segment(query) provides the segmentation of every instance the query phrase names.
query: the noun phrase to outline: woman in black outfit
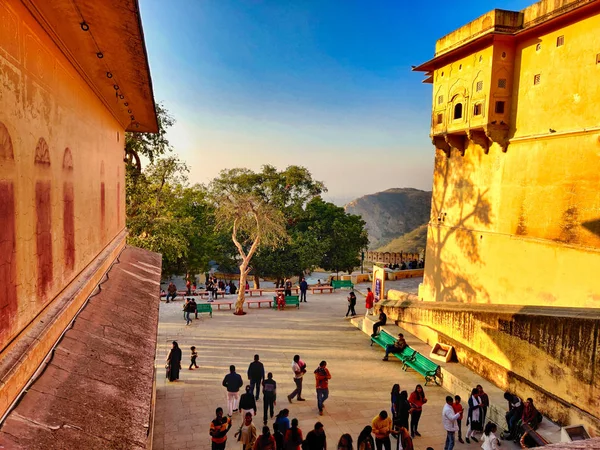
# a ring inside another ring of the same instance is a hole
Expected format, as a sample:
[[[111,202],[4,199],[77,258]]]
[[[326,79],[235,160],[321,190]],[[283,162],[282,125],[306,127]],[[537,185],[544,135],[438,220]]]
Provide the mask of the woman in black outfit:
[[[409,430],[409,418],[410,414],[409,412],[411,408],[410,404],[408,400],[408,396],[407,391],[401,391],[398,396],[398,400],[396,408],[396,415],[395,424],[399,427],[403,427]]]
[[[167,376],[170,381],[175,381],[179,379],[179,373],[181,366],[182,353],[176,341],[173,341],[172,344],[172,349],[171,349],[167,359]]]

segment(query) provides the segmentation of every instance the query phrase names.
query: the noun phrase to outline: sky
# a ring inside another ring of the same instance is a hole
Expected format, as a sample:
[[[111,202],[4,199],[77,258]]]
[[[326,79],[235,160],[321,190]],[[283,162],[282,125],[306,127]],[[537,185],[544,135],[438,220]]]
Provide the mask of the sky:
[[[167,135],[178,156],[190,166],[190,182],[207,183],[223,169],[242,167],[258,170],[266,163],[282,169],[290,165],[302,165],[327,186],[326,199],[341,204],[360,196],[395,187],[409,187],[431,190],[434,152],[429,136],[431,85],[422,83],[423,73],[411,72],[411,67],[432,58],[437,39],[494,8],[520,10],[534,0],[456,0],[450,1],[360,0],[139,0],[156,101],[162,103],[177,120]]]

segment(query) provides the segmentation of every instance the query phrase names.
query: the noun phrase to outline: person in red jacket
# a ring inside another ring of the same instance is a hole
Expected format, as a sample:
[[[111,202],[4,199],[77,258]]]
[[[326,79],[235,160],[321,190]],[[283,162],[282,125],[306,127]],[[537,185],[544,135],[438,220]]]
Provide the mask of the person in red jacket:
[[[415,438],[415,435],[420,437],[421,435],[418,431],[418,426],[420,418],[422,413],[422,409],[423,405],[427,402],[424,392],[423,388],[419,383],[415,389],[410,395],[408,400],[411,405],[411,420],[410,424],[411,432],[411,437]]]
[[[373,315],[374,298],[374,294],[372,293],[370,288],[367,288],[366,302],[365,307],[366,305],[366,312],[365,317],[369,315],[369,314]]]
[[[324,402],[328,398],[329,392],[328,387],[328,383],[331,378],[331,374],[327,368],[327,364],[326,361],[321,361],[318,368],[314,371],[316,382],[317,403],[318,403],[319,414],[323,415]]]

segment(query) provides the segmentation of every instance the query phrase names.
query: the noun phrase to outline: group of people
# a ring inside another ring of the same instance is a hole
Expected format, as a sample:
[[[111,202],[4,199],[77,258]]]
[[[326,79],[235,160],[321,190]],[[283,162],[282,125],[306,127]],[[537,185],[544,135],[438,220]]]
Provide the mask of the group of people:
[[[271,372],[265,373],[264,365],[260,360],[259,355],[255,355],[247,370],[248,383],[245,387],[245,393],[240,396],[240,392],[245,383],[241,375],[237,373],[234,365],[230,365],[230,371],[224,378],[222,384],[227,389],[228,409],[229,418],[236,412],[241,411],[243,416],[250,411],[254,417],[257,413],[257,407],[256,402],[260,397],[261,386],[263,391],[263,423],[267,423],[268,417],[273,418],[277,395],[277,384]],[[322,416],[325,403],[329,395],[328,383],[331,378],[326,361],[321,361],[319,365],[314,371],[317,399],[317,408]],[[303,378],[307,371],[306,364],[301,360],[299,355],[295,355],[292,364],[293,379],[295,384],[295,390],[286,397],[291,404],[294,399],[301,402],[306,400],[302,397],[302,390]]]
[[[497,439],[494,434],[496,430],[494,425],[493,431],[491,426],[484,429],[484,426],[489,406],[489,397],[484,391],[482,385],[478,385],[472,390],[467,402],[468,406],[466,414],[466,419],[467,431],[465,437],[466,442],[470,443],[471,441],[478,442],[477,434],[484,440],[482,447],[486,450],[491,450],[496,448]],[[458,433],[458,440],[461,444],[465,442],[462,438],[462,423],[465,413],[461,397],[458,395],[446,397],[446,404],[443,409],[442,414],[442,420],[447,434],[445,450],[450,450],[454,447],[455,439],[455,434]]]
[[[415,259],[408,262],[408,263],[404,261],[403,260],[401,264],[387,264],[383,266],[387,268],[394,270],[404,270],[411,269],[424,268],[424,260],[422,259],[418,261]]]
[[[355,292],[351,290],[347,298],[348,304],[348,308],[346,313],[346,317],[350,316],[353,317],[357,315],[355,308],[357,302],[357,298]],[[367,293],[365,299],[365,307],[366,309],[365,316],[368,316],[369,314],[373,314],[374,303],[375,303],[374,295],[371,290],[371,288],[367,287]]]

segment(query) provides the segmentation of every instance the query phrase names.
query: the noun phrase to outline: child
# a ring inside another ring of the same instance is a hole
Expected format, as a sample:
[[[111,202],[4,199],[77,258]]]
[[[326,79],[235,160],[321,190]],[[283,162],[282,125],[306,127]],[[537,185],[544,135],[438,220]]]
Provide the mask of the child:
[[[199,368],[199,367],[196,363],[197,358],[198,354],[196,351],[196,347],[192,345],[191,350],[191,363],[189,367],[189,370],[193,370],[193,368]]]
[[[457,421],[458,427],[458,440],[460,443],[464,443],[462,436],[461,421],[463,417],[463,412],[464,410],[461,404],[461,396],[457,395],[454,397],[455,401],[452,405],[452,407],[455,413],[461,413],[461,414]]]
[[[284,310],[285,308],[285,297],[283,293],[281,292],[280,291],[277,295],[277,309],[280,310]]]

